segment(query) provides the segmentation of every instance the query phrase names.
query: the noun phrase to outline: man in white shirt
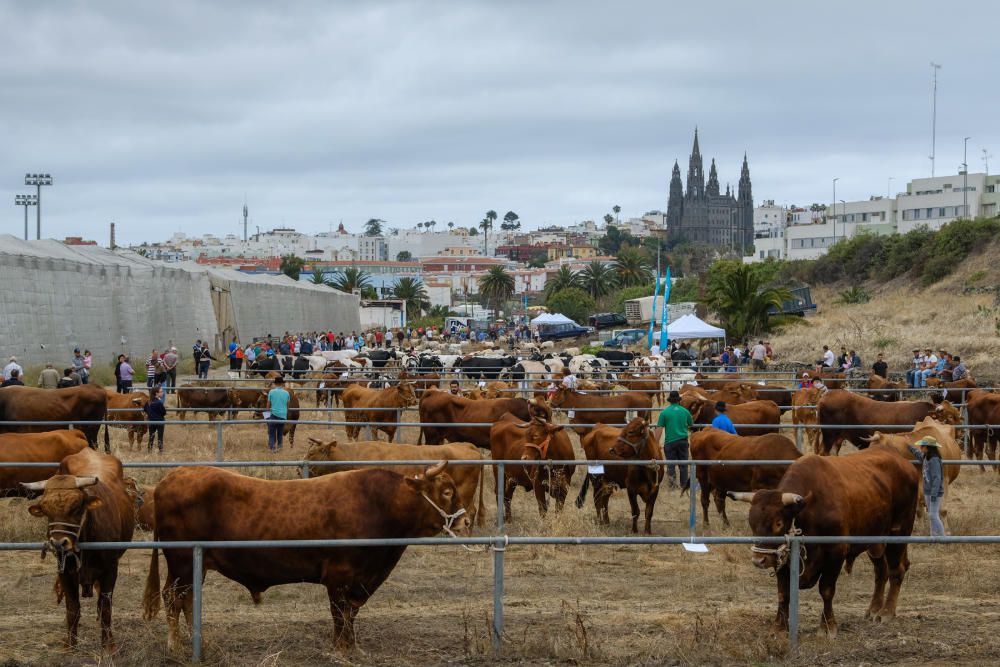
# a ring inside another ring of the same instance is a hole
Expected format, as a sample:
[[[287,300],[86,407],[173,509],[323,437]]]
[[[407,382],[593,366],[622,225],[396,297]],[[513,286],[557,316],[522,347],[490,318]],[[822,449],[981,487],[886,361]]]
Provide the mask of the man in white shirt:
[[[834,368],[835,360],[834,354],[827,345],[823,345],[823,355],[816,363],[816,372],[819,373],[825,368]]]
[[[924,388],[927,386],[926,381],[928,376],[932,374],[938,362],[938,357],[934,354],[932,349],[926,348],[924,353],[922,368],[919,372],[915,373],[915,388]]]
[[[17,363],[17,359],[13,356],[9,357],[9,362],[3,369],[3,381],[6,381],[10,379],[12,375],[12,371],[17,370],[19,376],[23,376],[24,374],[23,368]]]

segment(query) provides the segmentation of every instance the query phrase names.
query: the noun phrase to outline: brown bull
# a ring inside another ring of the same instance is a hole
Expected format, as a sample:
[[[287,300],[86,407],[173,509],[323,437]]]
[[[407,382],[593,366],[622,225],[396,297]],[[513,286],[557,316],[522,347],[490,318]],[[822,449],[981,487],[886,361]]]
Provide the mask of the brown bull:
[[[843,372],[836,372],[830,369],[824,369],[818,373],[814,371],[809,372],[809,376],[813,382],[821,382],[828,390],[843,389],[847,382],[847,375]]]
[[[1000,394],[992,393],[979,389],[968,392],[967,409],[970,425],[977,425],[981,428],[970,429],[970,438],[971,458],[993,460],[996,456],[1000,442]],[[1000,474],[1000,466],[994,466],[995,470]]]
[[[105,420],[107,412],[108,393],[100,386],[91,384],[61,389],[54,391],[30,387],[18,386],[0,388],[0,422],[9,421],[35,422],[40,421],[92,422]],[[66,428],[60,425],[42,424],[0,425],[0,433],[20,432],[24,433],[49,431]],[[76,428],[84,433],[90,446],[96,448],[100,424],[80,424]],[[110,451],[110,437],[105,429],[105,450]]]
[[[394,424],[401,421],[403,408],[415,405],[417,401],[413,385],[407,381],[401,381],[399,384],[381,389],[371,389],[357,385],[350,386],[343,393],[342,398],[345,409],[345,419],[349,422],[366,422],[365,428],[373,432],[373,438],[378,439],[378,431],[386,433],[390,442],[394,439],[398,427]],[[363,426],[350,425],[345,428],[348,439],[357,440]]]
[[[648,396],[651,400],[651,404],[664,403],[663,388],[663,384],[660,377],[655,375],[627,375],[619,377],[617,383],[628,391],[635,392]]]
[[[631,510],[632,532],[638,532],[639,507],[637,499],[641,497],[645,505],[644,534],[651,534],[651,522],[660,484],[663,478],[664,470],[662,465],[607,465],[602,472],[590,473],[586,476],[576,502],[577,507],[582,507],[590,481],[594,486],[594,502],[598,520],[609,525],[608,501],[615,490],[624,487],[627,492]],[[592,460],[633,459],[638,460],[664,459],[664,455],[645,418],[635,417],[623,429],[599,424],[580,440],[587,459]]]
[[[888,448],[872,447],[859,453],[843,457],[804,456],[789,467],[775,490],[730,494],[732,498],[752,502],[748,521],[755,537],[782,537],[787,535],[910,536],[912,532],[915,515],[919,473],[914,464]],[[805,556],[797,585],[802,590],[818,585],[823,602],[821,625],[831,637],[836,635],[837,627],[832,604],[838,578],[843,568],[850,574],[855,559],[867,551],[875,569],[875,588],[865,616],[886,622],[894,617],[901,585],[909,564],[906,544],[805,544]],[[788,546],[768,544],[753,546],[753,562],[758,568],[775,569],[778,588],[777,627],[785,630],[788,625],[789,584]],[[890,590],[885,594],[887,579]]]
[[[439,424],[442,426],[423,426],[418,444],[422,442],[434,445],[446,442],[470,442],[483,449],[490,449],[490,426],[508,412],[524,421],[531,419],[528,400],[518,398],[509,398],[475,401],[438,390],[428,390],[419,401],[419,417],[421,423]],[[468,426],[448,427],[447,424],[473,424],[481,423],[485,426]]]
[[[928,378],[927,383],[929,387],[941,388],[943,399],[953,403],[965,403],[970,390],[978,388],[978,384],[971,377],[956,381],[940,381],[935,378]]]
[[[724,388],[728,384],[741,379],[740,375],[736,373],[714,373],[710,374],[696,373],[695,380],[700,386],[707,390],[719,390]]]
[[[792,396],[792,419],[794,425],[818,425],[818,403],[824,392],[819,387],[811,387],[796,390]],[[804,449],[817,454],[821,453],[822,442],[820,428],[803,428],[805,444]]]
[[[0,496],[21,495],[26,491],[22,483],[35,482],[47,479],[58,472],[58,464],[66,457],[79,452],[87,447],[87,439],[82,432],[74,430],[59,430],[40,433],[22,434],[0,434]],[[51,462],[53,466],[37,467],[3,467],[2,463],[44,463]]]
[[[132,392],[123,395],[106,388],[108,396],[108,410],[107,421],[143,422],[123,425],[127,432],[130,450],[136,444],[142,444],[142,440],[148,430],[145,423],[146,416],[143,409],[149,401],[149,396],[143,392]],[[110,428],[110,424],[105,424],[105,429]]]
[[[326,442],[309,437],[310,446],[305,457],[306,461],[334,461],[421,460],[430,462],[464,460],[482,460],[483,456],[480,450],[470,443],[452,443],[434,446],[390,443],[380,441],[340,442],[334,440]],[[483,489],[483,467],[476,465],[451,466],[450,474],[458,489],[462,505],[467,511],[470,523],[477,521],[482,525],[484,516]],[[309,476],[313,477],[344,471],[377,467],[411,477],[422,473],[426,465],[402,465],[358,466],[330,464],[326,465],[309,465]],[[478,487],[478,505],[476,497]]]
[[[184,420],[189,409],[196,416],[199,411],[205,411],[209,420],[213,421],[219,416],[223,416],[222,410],[230,407],[229,390],[223,387],[204,388],[189,386],[183,386],[176,389],[176,398],[178,410],[178,418]]]
[[[728,406],[726,412],[734,424],[738,434],[745,436],[752,436],[779,432],[778,426],[780,422],[780,408],[772,401],[757,400],[746,403]],[[681,397],[681,405],[690,411],[695,424],[710,424],[717,415],[716,400],[690,393]]]
[[[769,400],[775,402],[783,415],[793,409],[792,397],[793,390],[778,385],[770,384],[753,384],[752,387],[758,400]]]
[[[586,394],[560,386],[556,391],[551,401],[551,407],[565,409],[571,424],[594,424],[598,423],[611,424],[626,424],[633,415],[648,419],[652,406],[652,399],[647,395],[635,393],[625,393],[613,396]],[[584,428],[576,429],[581,438],[588,429]]]
[[[870,398],[877,400],[888,402],[894,402],[900,400],[900,390],[905,389],[907,385],[905,381],[890,381],[873,372],[868,378],[865,387],[870,390],[865,394]]]
[[[551,423],[551,411],[544,403],[532,404],[532,419],[526,423],[507,412],[490,429],[491,456],[495,460],[551,461],[575,459],[573,447],[563,426]],[[511,520],[511,500],[518,486],[534,493],[540,515],[544,517],[548,509],[546,492],[554,498],[556,512],[562,511],[575,468],[573,465],[533,465],[504,465],[504,504],[505,520]],[[496,486],[497,467],[493,466]]]
[[[516,395],[516,389],[508,383],[501,381],[491,381],[486,386],[483,397],[486,399],[491,399],[512,397]]]
[[[157,485],[155,493],[156,539],[167,541],[190,540],[284,540],[431,537],[442,531],[465,531],[469,524],[456,485],[444,471],[448,463],[443,461],[416,477],[406,477],[387,470],[367,469],[296,480],[262,480],[215,468],[195,467],[174,470]],[[333,620],[334,645],[346,648],[355,645],[354,621],[361,608],[388,577],[404,553],[406,546],[368,546],[300,549],[204,549],[204,571],[214,570],[247,588],[256,603],[268,588],[285,584],[312,583],[326,586]],[[192,553],[190,549],[164,549],[168,571],[162,597],[167,607],[168,651],[180,650],[179,615],[183,608],[189,624],[192,618]],[[144,599],[145,618],[152,618],[159,610],[160,586],[157,550],[153,551]]]
[[[79,550],[80,543],[90,542],[129,542],[135,528],[132,502],[125,489],[121,463],[117,458],[86,449],[62,459],[58,474],[45,481],[35,482],[24,485],[29,491],[43,491],[41,498],[27,509],[33,516],[48,518],[48,535],[42,555],[51,550],[57,562],[58,577],[57,590],[65,597],[67,629],[66,645],[73,648],[77,643],[80,615],[80,597],[92,597],[97,588],[102,649],[108,654],[116,652],[112,632],[112,598],[117,580],[119,560],[126,550]]]
[[[141,485],[133,478],[127,476],[124,480],[126,491],[133,503],[136,528],[148,531],[153,531],[155,527],[155,511],[154,496],[155,486]]]
[[[838,451],[844,439],[861,448],[866,446],[865,438],[871,437],[877,429],[886,432],[905,432],[911,430],[915,424],[929,415],[944,423],[957,424],[961,422],[960,413],[947,400],[937,405],[926,401],[904,401],[885,403],[843,390],[833,390],[826,393],[818,403],[819,425],[832,427],[822,429],[822,455],[828,455]],[[899,425],[895,429],[888,425]]]
[[[258,411],[267,408],[267,391],[263,389],[241,388],[230,388],[228,391],[228,401],[230,409],[229,414],[229,418],[234,420],[237,419],[240,410],[250,410],[251,416]]]
[[[795,460],[803,456],[788,438],[779,434],[769,434],[757,436],[738,436],[710,427],[690,435],[691,459],[707,461],[772,460]],[[709,526],[708,508],[710,496],[714,495],[716,508],[726,526],[730,525],[726,511],[726,493],[731,492],[752,491],[775,488],[787,469],[787,465],[699,465],[694,467],[701,490],[701,501],[704,525]]]

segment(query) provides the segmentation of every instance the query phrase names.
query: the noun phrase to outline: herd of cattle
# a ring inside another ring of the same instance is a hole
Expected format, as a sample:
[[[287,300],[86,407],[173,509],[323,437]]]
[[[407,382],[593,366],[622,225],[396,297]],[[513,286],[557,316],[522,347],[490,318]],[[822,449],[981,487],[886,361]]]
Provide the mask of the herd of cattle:
[[[504,466],[504,514],[511,519],[511,500],[518,486],[534,494],[540,515],[564,507],[577,466],[569,462],[578,459],[565,424],[555,422],[554,409],[562,410],[579,437],[585,460],[636,461],[585,472],[577,502],[581,506],[590,487],[598,522],[609,523],[608,501],[619,488],[627,491],[633,532],[638,532],[640,498],[644,505],[644,532],[648,535],[664,473],[662,446],[653,435],[654,403],[670,381],[699,426],[691,437],[691,458],[700,461],[794,461],[789,465],[697,465],[704,525],[708,526],[710,499],[727,525],[726,498],[751,502],[749,522],[755,536],[812,535],[911,535],[922,481],[907,446],[931,433],[944,445],[944,459],[960,459],[960,411],[949,399],[902,401],[891,386],[876,400],[842,388],[845,377],[823,376],[823,386],[795,390],[721,374],[672,376],[666,381],[638,360],[561,357],[521,360],[502,357],[445,359],[423,355],[403,357],[392,382],[344,375],[351,364],[374,364],[373,354],[364,359],[324,360],[322,368],[284,369],[252,369],[256,372],[292,371],[321,400],[332,393],[347,407],[347,442],[310,438],[308,479],[263,480],[212,467],[184,467],[169,473],[152,489],[125,477],[119,458],[96,451],[98,430],[103,419],[126,419],[143,405],[144,394],[117,395],[92,385],[53,391],[22,387],[0,388],[0,492],[39,498],[28,511],[49,521],[44,553],[53,552],[58,570],[57,592],[66,601],[67,645],[76,645],[81,598],[97,594],[103,648],[114,651],[111,623],[112,601],[122,550],[80,550],[80,543],[130,541],[136,526],[153,531],[156,540],[177,541],[424,537],[466,530],[484,517],[482,465],[449,465],[459,460],[510,460],[522,463]],[[353,646],[355,615],[393,570],[406,547],[204,550],[204,567],[246,586],[255,603],[268,587],[309,581],[327,587],[337,646]],[[807,545],[799,587],[818,585],[824,604],[822,626],[836,633],[832,602],[838,574],[866,550],[874,565],[876,582],[868,616],[891,619],[908,562],[906,545]],[[165,586],[161,586],[158,553],[152,552],[143,606],[148,619],[166,605],[169,650],[180,650],[179,613],[192,622],[192,550],[167,548]],[[970,431],[971,456],[994,458],[1000,438],[1000,394],[961,386],[966,415],[969,424],[995,427]],[[189,387],[177,391],[177,407],[191,411],[209,408],[237,416],[241,410],[259,411],[267,402],[263,388]],[[788,547],[753,547],[753,564],[777,571],[779,626],[788,626]],[[557,360],[597,388],[626,383],[624,393],[595,392],[544,382],[532,386],[537,364],[555,374]],[[438,387],[444,368],[460,368],[463,376],[491,381],[469,398]],[[394,443],[400,410],[416,405],[422,426],[416,444]],[[805,425],[813,452],[803,456],[793,440],[779,433],[782,415],[790,410],[793,422]],[[706,427],[719,400],[727,402],[738,436]],[[348,467],[337,461],[424,460],[427,466]],[[653,386],[642,390],[627,384],[651,370]],[[3,462],[48,462],[51,467],[5,468]],[[844,440],[863,450],[849,456],[836,456]],[[945,466],[948,483],[958,476],[959,466]],[[43,422],[74,422],[75,430]]]

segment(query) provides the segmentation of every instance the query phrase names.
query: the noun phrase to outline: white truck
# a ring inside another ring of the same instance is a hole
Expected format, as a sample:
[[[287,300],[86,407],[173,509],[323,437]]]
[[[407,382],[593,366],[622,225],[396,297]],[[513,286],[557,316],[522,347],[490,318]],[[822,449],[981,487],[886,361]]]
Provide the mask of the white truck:
[[[624,306],[625,316],[631,326],[650,323],[653,312],[653,295],[625,301]],[[668,305],[668,324],[685,315],[695,313],[697,303],[693,302],[682,302]],[[656,318],[658,323],[661,317],[659,309],[662,304],[662,295],[657,297],[657,309]]]

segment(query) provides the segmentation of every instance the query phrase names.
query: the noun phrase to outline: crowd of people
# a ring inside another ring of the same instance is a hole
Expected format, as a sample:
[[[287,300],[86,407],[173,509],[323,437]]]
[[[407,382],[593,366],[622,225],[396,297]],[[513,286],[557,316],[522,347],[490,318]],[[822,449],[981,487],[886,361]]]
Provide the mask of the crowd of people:
[[[942,382],[953,382],[969,378],[969,371],[959,355],[954,355],[941,348],[936,355],[932,348],[919,349],[914,348],[910,365],[905,374],[906,381],[908,388],[926,388],[928,379],[935,378]],[[849,350],[842,346],[840,355],[836,356],[828,346],[824,344],[822,357],[816,361],[816,372],[830,371],[845,372],[863,369],[862,360],[855,350]],[[874,374],[888,380],[889,367],[882,352],[878,354],[870,370]]]

